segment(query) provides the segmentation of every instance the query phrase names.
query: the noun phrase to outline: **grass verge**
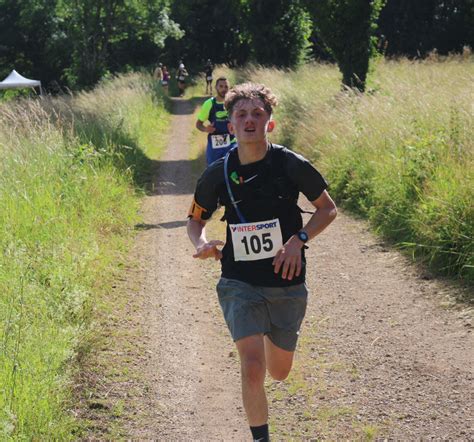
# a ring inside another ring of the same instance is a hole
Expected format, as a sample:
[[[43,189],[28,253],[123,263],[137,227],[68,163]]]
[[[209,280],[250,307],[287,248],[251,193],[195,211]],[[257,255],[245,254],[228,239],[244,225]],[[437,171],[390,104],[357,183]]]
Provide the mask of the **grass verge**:
[[[3,439],[75,439],[81,429],[71,401],[79,358],[91,350],[89,337],[94,334],[92,319],[96,313],[98,296],[109,289],[112,275],[119,267],[138,218],[139,197],[152,167],[149,155],[157,155],[166,141],[164,134],[169,120],[162,101],[150,78],[140,75],[132,74],[104,82],[93,91],[72,97],[8,103],[0,106],[0,150],[3,158],[0,177],[0,246],[3,252],[0,261],[0,434]]]
[[[474,73],[473,58],[452,57],[434,61],[379,61],[369,83],[368,93],[362,95],[340,90],[340,74],[334,66],[316,64],[304,66],[296,72],[252,67],[239,73],[236,77],[269,84],[281,101],[276,113],[277,130],[272,136],[273,140],[299,151],[317,163],[330,182],[330,192],[341,205],[357,215],[368,218],[377,231],[439,274],[448,275],[469,283],[474,283],[474,119],[472,111],[472,80]]]

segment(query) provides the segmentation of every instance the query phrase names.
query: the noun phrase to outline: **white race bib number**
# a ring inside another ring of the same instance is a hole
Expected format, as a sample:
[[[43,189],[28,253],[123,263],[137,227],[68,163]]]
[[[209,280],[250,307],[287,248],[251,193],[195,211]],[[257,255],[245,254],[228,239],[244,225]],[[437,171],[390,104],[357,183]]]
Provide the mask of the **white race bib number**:
[[[207,81],[212,81],[213,79],[213,77],[212,76],[208,76],[206,77]]]
[[[185,82],[185,77],[184,76],[180,76],[179,75],[178,80],[183,82],[184,80]]]
[[[222,134],[220,135],[211,135],[211,141],[213,150],[214,149],[229,147],[231,143],[230,140],[230,134]]]
[[[282,235],[278,218],[271,220],[252,223],[236,224],[230,224],[229,226],[232,238],[234,253],[234,257],[235,261],[251,261],[265,259],[274,257],[279,249],[282,247]]]

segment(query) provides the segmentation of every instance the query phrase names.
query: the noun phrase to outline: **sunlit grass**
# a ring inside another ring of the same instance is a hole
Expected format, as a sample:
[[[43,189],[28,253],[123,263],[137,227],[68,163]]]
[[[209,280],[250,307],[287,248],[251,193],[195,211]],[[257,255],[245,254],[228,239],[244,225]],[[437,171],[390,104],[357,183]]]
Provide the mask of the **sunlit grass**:
[[[78,424],[73,413],[69,411],[75,359],[91,326],[91,312],[96,301],[97,292],[106,289],[106,280],[120,262],[120,254],[136,222],[139,203],[139,187],[145,183],[150,161],[146,154],[156,157],[166,142],[165,129],[169,120],[160,97],[155,94],[151,80],[141,75],[128,75],[102,84],[93,91],[75,96],[4,104],[0,106],[0,152],[2,156],[0,167],[0,285],[0,439],[66,440],[74,439]]]
[[[281,100],[275,115],[277,129],[272,135],[272,140],[286,145],[302,153],[317,163],[330,182],[330,192],[342,206],[368,219],[384,236],[423,260],[436,271],[474,282],[474,135],[474,64],[472,58],[459,56],[434,61],[414,62],[405,60],[377,62],[366,93],[362,95],[341,90],[339,72],[335,67],[327,65],[306,65],[296,72],[252,67],[235,74],[242,80],[249,79],[269,85]]]

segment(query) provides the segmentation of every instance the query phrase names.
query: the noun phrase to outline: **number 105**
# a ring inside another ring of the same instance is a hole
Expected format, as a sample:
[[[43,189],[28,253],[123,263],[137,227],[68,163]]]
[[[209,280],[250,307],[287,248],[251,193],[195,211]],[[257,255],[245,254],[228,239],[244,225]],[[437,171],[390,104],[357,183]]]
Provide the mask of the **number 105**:
[[[271,239],[270,240],[271,234],[269,233],[264,233],[261,238],[257,235],[251,235],[250,238],[243,237],[241,241],[244,245],[246,254],[249,255],[251,251],[256,254],[261,253],[262,249],[267,252],[271,251],[273,248],[273,243]]]

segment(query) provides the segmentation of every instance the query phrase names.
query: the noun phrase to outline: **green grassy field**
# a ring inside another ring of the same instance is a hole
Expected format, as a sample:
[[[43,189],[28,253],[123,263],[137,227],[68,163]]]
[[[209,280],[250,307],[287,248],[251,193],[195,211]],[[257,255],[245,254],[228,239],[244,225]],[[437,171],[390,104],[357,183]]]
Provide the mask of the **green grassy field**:
[[[72,412],[74,405],[71,401],[77,357],[90,350],[87,337],[94,333],[92,320],[99,293],[106,291],[122,261],[122,255],[133,233],[133,227],[138,220],[139,197],[143,192],[151,170],[151,158],[157,158],[166,141],[166,133],[169,120],[163,101],[150,78],[139,74],[132,74],[104,82],[91,92],[69,97],[4,103],[0,105],[0,151],[3,159],[0,170],[0,316],[0,438],[17,440],[74,439],[79,429],[77,420]]]
[[[295,72],[253,67],[228,73],[232,78],[265,83],[279,96],[280,104],[275,114],[277,129],[272,136],[273,141],[289,146],[316,162],[330,183],[330,192],[337,200],[339,205],[358,215],[368,218],[378,232],[428,265],[434,271],[474,283],[474,117],[473,112],[474,86],[474,62],[471,56],[413,62],[407,60],[377,61],[369,78],[368,93],[361,95],[341,90],[339,72],[334,66],[317,64],[304,66]]]

